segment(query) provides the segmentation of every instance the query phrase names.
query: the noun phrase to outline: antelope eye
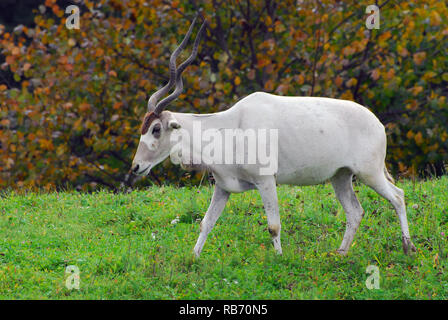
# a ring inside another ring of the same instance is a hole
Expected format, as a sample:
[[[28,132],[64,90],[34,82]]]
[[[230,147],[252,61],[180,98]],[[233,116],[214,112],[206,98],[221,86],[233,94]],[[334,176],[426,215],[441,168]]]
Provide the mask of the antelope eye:
[[[153,127],[152,131],[152,135],[153,135],[157,138],[161,137],[160,136],[161,128],[159,124],[157,124]]]

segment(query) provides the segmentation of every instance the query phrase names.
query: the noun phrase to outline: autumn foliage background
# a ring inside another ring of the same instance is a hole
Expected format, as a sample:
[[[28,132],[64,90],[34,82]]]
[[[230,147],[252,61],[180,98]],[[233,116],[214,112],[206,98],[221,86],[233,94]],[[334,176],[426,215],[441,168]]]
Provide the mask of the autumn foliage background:
[[[448,9],[445,1],[429,0],[376,2],[381,9],[380,29],[367,30],[365,23],[368,14],[364,10],[375,1],[301,0],[272,1],[268,0],[197,1],[127,0],[73,1],[81,8],[80,29],[67,29],[65,25],[65,7],[70,1],[45,0],[33,13],[35,22],[30,26],[0,27],[0,188],[64,187],[90,190],[104,186],[114,189],[131,186],[143,186],[153,183],[154,178],[138,180],[128,172],[139,138],[139,128],[149,95],[167,81],[169,55],[183,37],[195,12],[200,8],[209,22],[206,36],[201,43],[196,61],[184,74],[185,92],[167,109],[175,111],[200,113],[224,110],[248,94],[260,90],[281,95],[321,96],[353,100],[370,108],[386,126],[388,135],[388,165],[396,175],[410,176],[439,175],[444,173],[444,164],[448,162]],[[160,181],[187,183],[191,175],[171,165],[168,159],[154,171]],[[184,60],[189,54],[190,45],[177,61]]]

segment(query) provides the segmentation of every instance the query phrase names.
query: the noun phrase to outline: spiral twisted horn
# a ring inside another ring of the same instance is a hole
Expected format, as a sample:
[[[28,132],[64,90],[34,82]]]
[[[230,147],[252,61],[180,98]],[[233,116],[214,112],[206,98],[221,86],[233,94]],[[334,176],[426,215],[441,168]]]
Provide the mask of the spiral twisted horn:
[[[182,93],[183,87],[182,74],[185,69],[191,64],[197,55],[199,43],[206,26],[206,21],[204,21],[196,37],[192,51],[191,55],[177,68],[176,81],[176,85],[175,89],[172,94],[171,94],[158,103],[153,111],[156,115],[160,114],[163,110],[170,102],[174,100]]]
[[[149,112],[154,111],[157,103],[160,98],[169,92],[170,89],[174,86],[177,72],[176,64],[176,60],[178,56],[185,47],[190,37],[195,23],[198,15],[196,15],[191,24],[189,28],[187,33],[179,46],[173,52],[170,57],[169,67],[170,71],[170,78],[168,83],[163,87],[152,94],[148,101],[147,107]]]

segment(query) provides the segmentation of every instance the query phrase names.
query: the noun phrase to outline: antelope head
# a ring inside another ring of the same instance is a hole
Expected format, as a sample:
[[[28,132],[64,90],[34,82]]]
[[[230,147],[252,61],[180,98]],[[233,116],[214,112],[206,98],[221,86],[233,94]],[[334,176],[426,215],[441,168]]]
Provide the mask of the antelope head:
[[[191,24],[187,33],[180,44],[171,55],[169,64],[170,74],[169,82],[163,87],[154,93],[148,100],[147,112],[144,117],[141,127],[141,135],[138,147],[132,163],[131,171],[138,175],[148,175],[152,168],[170,155],[170,136],[173,130],[180,128],[180,125],[172,114],[168,111],[163,111],[166,106],[180,95],[183,89],[182,73],[193,61],[197,54],[198,47],[206,22],[204,21],[196,37],[191,55],[182,63],[176,68],[176,58],[185,47],[190,37],[197,18],[196,16]],[[174,92],[159,102],[158,101],[161,97],[167,94],[174,85],[175,88]]]

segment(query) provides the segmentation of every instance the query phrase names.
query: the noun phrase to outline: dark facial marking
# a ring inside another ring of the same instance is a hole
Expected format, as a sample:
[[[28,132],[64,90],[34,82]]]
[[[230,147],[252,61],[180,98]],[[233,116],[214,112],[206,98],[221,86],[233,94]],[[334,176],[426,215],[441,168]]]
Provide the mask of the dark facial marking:
[[[141,133],[142,135],[146,134],[151,124],[154,120],[155,119],[159,117],[152,112],[147,112],[149,113],[146,113],[142,123],[141,129]]]
[[[160,138],[161,132],[161,127],[160,123],[156,123],[158,124],[155,124],[152,130],[152,134],[156,139]]]

